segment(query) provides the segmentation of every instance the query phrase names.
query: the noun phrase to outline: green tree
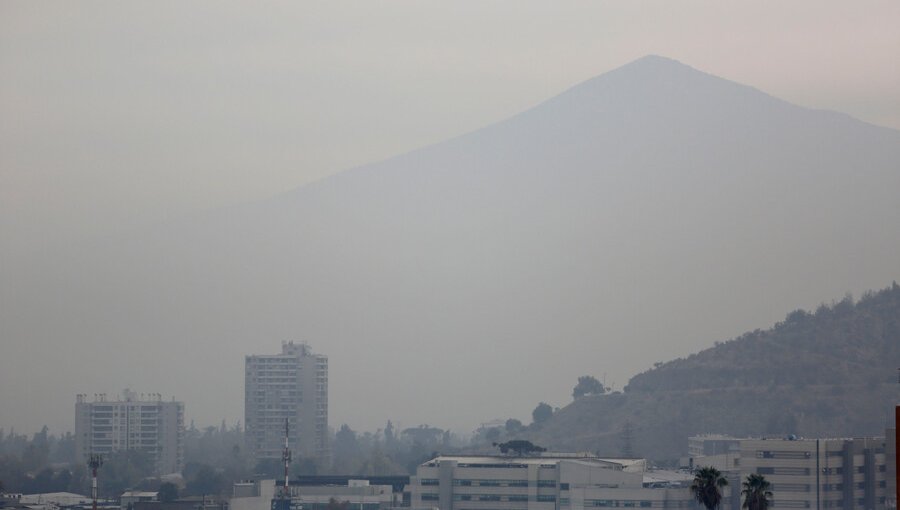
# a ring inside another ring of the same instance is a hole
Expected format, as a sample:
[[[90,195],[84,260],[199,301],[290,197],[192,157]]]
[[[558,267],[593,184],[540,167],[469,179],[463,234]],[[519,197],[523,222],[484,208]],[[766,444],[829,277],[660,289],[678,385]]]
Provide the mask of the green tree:
[[[513,453],[520,456],[547,451],[546,448],[535,445],[529,441],[525,440],[512,440],[507,442],[498,444],[499,443],[494,443],[493,445],[499,448],[501,452],[505,454],[509,453]]]
[[[174,483],[168,482],[164,482],[159,486],[158,493],[158,498],[160,502],[170,502],[176,500],[178,497],[178,487]]]
[[[524,429],[522,422],[518,419],[510,418],[505,423],[505,429],[508,434],[514,434]]]
[[[196,471],[186,484],[186,490],[189,494],[197,496],[206,495],[217,495],[223,493],[227,487],[228,481],[210,465],[200,465]]]
[[[99,470],[98,475],[103,482],[100,486],[101,490],[106,496],[115,497],[119,496],[124,490],[135,487],[141,480],[152,475],[155,467],[151,457],[148,453],[140,450],[120,450],[104,456],[103,463]]]
[[[573,390],[573,398],[577,399],[587,395],[599,395],[605,393],[605,389],[601,382],[592,376],[587,375],[579,377],[576,385]]]
[[[553,408],[549,405],[541,401],[532,412],[533,422],[539,424],[547,421],[553,414]]]
[[[325,510],[349,510],[349,501],[339,501],[334,498],[330,498]]]
[[[742,484],[742,489],[741,493],[744,497],[742,507],[749,510],[767,510],[771,502],[772,491],[770,491],[771,485],[762,475],[756,474],[750,474]]]
[[[728,483],[727,479],[716,469],[710,466],[697,469],[695,472],[695,476],[690,488],[691,492],[697,501],[708,510],[715,510],[719,508],[723,497],[722,490]]]

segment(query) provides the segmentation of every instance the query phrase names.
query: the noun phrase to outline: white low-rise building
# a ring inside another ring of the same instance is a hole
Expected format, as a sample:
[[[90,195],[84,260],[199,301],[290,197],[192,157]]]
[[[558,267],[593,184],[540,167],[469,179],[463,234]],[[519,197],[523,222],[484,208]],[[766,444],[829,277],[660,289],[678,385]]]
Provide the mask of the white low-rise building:
[[[440,456],[419,466],[415,477],[411,479],[412,508],[437,508],[441,510],[582,510],[588,508],[698,508],[689,490],[690,474],[667,471],[648,471],[645,459],[627,459],[603,458],[582,454],[545,453],[537,456]]]

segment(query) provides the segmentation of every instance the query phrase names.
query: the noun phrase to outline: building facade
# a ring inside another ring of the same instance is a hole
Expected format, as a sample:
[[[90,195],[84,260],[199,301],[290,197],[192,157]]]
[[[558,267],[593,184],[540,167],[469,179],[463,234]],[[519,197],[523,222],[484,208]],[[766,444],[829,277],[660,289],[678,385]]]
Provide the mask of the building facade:
[[[420,465],[411,481],[411,507],[416,508],[437,508],[441,510],[579,510],[601,508],[631,508],[658,509],[669,508],[698,509],[689,489],[691,474],[668,471],[648,471],[644,459],[607,459],[575,454],[544,454],[537,456],[520,457],[504,456],[469,457],[465,456],[441,456]]]
[[[257,459],[281,459],[284,442],[286,421],[291,449],[297,454],[324,459],[328,457],[328,360],[326,356],[313,353],[308,344],[288,342],[282,344],[282,353],[272,355],[251,355],[245,357],[245,428],[248,451]]]
[[[886,467],[887,471],[886,478],[886,501],[885,506],[886,510],[896,510],[898,507],[898,501],[900,494],[898,490],[898,483],[900,479],[897,474],[897,461],[900,451],[898,447],[900,436],[897,427],[900,423],[900,406],[896,406],[896,417],[895,428],[887,429],[886,434]]]
[[[107,455],[119,450],[139,450],[147,453],[153,461],[158,475],[179,472],[183,466],[184,452],[184,402],[163,401],[160,394],[139,395],[126,389],[118,400],[108,400],[105,394],[97,394],[90,403],[85,394],[76,395],[75,422],[75,450],[77,462],[83,462],[92,454]]]
[[[402,503],[402,495],[394,492],[391,485],[371,485],[368,480],[351,479],[346,485],[312,485],[292,486],[288,487],[289,495],[285,498],[284,488],[277,488],[271,509],[276,510],[284,509],[284,503],[278,504],[279,500],[289,500],[289,509],[294,510],[328,510],[333,507],[331,501],[336,501],[353,510],[388,510],[401,507]]]
[[[742,479],[753,473],[762,475],[772,484],[772,509],[855,510],[884,510],[886,505],[887,485],[886,443],[884,438],[854,438],[850,439],[746,439],[741,441],[740,470]]]

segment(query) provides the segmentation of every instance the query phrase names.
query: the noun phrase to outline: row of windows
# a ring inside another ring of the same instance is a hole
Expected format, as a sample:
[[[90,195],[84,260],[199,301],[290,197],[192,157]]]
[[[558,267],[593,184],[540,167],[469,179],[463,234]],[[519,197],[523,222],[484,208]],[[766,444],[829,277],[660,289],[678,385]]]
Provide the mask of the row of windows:
[[[772,501],[772,507],[777,508],[810,508],[810,501],[800,501],[780,500],[778,501]]]
[[[454,486],[475,487],[529,487],[529,481],[520,479],[516,480],[502,479],[454,479],[452,483]],[[535,485],[536,487],[547,488],[555,488],[557,483],[553,480],[538,480]],[[429,478],[427,479],[421,479],[419,483],[423,486],[436,486],[440,483],[438,479]],[[561,490],[568,490],[568,484],[560,484]]]
[[[756,457],[759,458],[786,459],[800,459],[811,458],[811,452],[796,451],[756,451]]]
[[[811,474],[809,468],[789,467],[758,467],[756,471],[759,474],[798,476],[807,476]]]
[[[454,486],[470,486],[493,487],[528,487],[528,480],[480,480],[460,479],[456,479],[452,481]]]
[[[453,501],[485,501],[498,502],[502,501],[513,502],[528,502],[529,500],[539,502],[556,502],[556,495],[538,495],[531,500],[528,495],[523,494],[509,495],[487,494],[457,494],[453,496]],[[426,500],[424,493],[422,500]],[[435,493],[433,496],[437,496]]]
[[[516,468],[525,469],[528,467],[527,464],[518,464],[506,463],[502,464],[498,463],[494,464],[482,463],[459,463],[456,467],[463,468]]]
[[[771,489],[772,491],[785,492],[810,492],[812,487],[808,484],[799,484],[779,483],[776,484],[772,484]]]
[[[609,499],[598,500],[586,499],[584,502],[584,506],[589,507],[636,507],[647,508],[652,507],[652,502],[643,500],[607,500]]]

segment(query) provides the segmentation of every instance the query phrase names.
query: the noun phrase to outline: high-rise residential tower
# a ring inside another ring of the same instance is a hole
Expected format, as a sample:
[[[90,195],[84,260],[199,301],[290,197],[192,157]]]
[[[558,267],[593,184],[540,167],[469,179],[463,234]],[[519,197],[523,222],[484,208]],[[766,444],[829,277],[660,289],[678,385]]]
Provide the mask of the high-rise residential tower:
[[[245,425],[248,450],[257,459],[274,459],[281,458],[284,446],[285,424],[287,419],[291,449],[300,455],[323,459],[328,457],[328,360],[326,356],[313,353],[306,343],[282,342],[282,353],[271,355],[251,355],[245,357]]]
[[[126,389],[118,400],[107,400],[106,394],[95,394],[93,401],[88,402],[85,394],[76,395],[75,452],[77,462],[85,462],[90,454],[107,455],[118,450],[138,450],[146,452],[155,463],[157,475],[179,472],[183,466],[184,452],[184,402],[163,401],[160,394],[138,394]]]

